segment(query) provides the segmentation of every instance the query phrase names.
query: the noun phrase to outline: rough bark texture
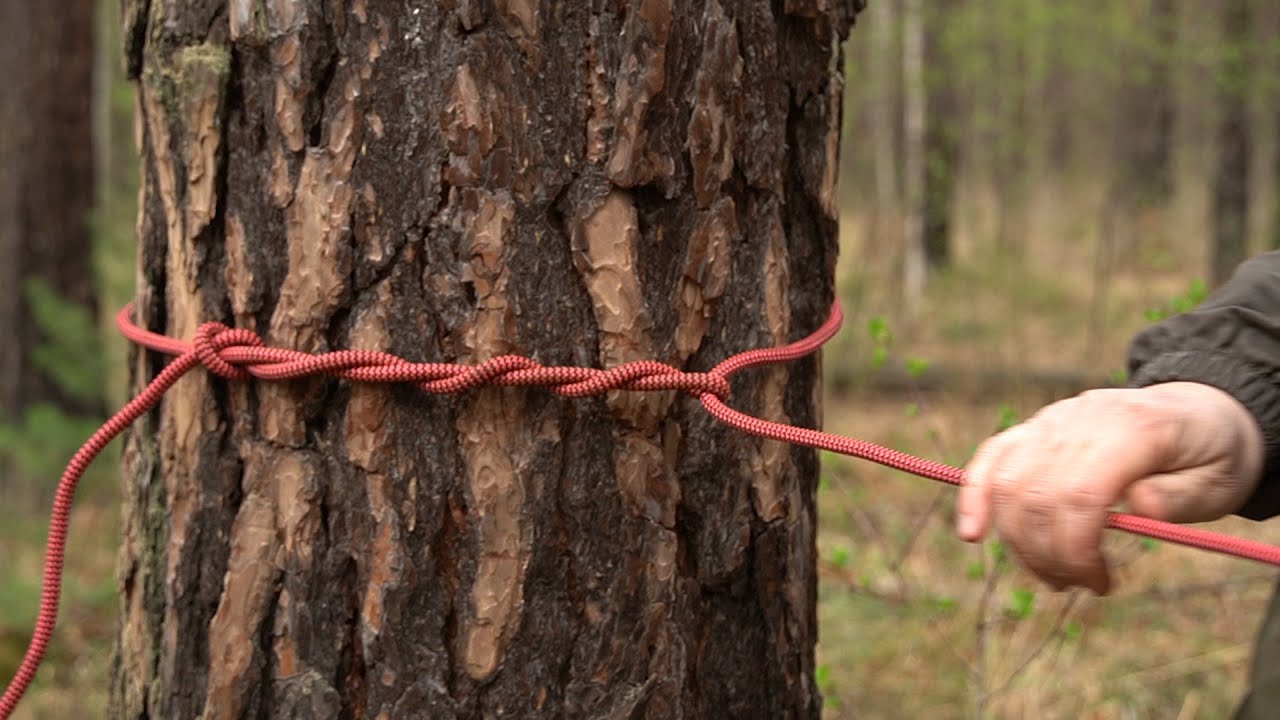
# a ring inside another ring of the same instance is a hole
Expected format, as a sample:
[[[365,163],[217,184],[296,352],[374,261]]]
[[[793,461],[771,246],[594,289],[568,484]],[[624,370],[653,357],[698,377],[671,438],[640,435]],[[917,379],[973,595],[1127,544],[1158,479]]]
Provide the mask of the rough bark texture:
[[[0,70],[5,80],[0,86],[0,259],[0,354],[0,421],[18,416],[27,405],[39,401],[69,402],[31,360],[31,351],[40,340],[22,288],[26,280],[40,277],[68,299],[92,307],[95,299],[91,260],[90,211],[94,201],[91,99],[94,52],[94,0],[69,0],[57,3],[0,0]]]
[[[853,4],[814,0],[493,2],[126,0],[127,63],[137,79],[143,163],[138,308],[143,323],[185,338],[213,318],[260,332],[269,344],[312,350],[378,347],[412,359],[472,362],[514,351],[550,364],[610,366],[645,357],[702,370],[735,351],[795,338],[820,322],[832,297],[840,95],[838,42],[852,22]],[[127,441],[121,624],[112,695],[114,717],[149,717],[816,717],[814,522],[815,454],[718,428],[690,398],[670,394],[562,400],[540,390],[489,389],[450,398],[320,379],[287,384],[229,383],[198,373],[182,381]],[[815,361],[743,377],[732,400],[740,408],[809,426],[818,422]],[[138,356],[135,385],[153,375],[160,359]]]

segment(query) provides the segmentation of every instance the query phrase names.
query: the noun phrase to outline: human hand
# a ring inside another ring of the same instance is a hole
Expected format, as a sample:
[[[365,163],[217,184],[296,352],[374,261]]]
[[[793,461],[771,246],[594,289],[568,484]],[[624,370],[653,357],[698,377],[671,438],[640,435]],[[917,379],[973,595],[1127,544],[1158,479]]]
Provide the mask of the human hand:
[[[983,442],[966,469],[966,481],[957,500],[957,533],[968,542],[981,541],[992,525],[1021,563],[1057,590],[1078,584],[1103,595],[1110,590],[1110,574],[1100,546],[1108,510],[1123,499],[1139,515],[1172,522],[1198,522],[1216,519],[1236,510],[1250,497],[1262,470],[1264,448],[1262,434],[1251,414],[1229,394],[1208,385],[1175,381],[1139,389],[1095,390],[1045,407],[1031,419]]]

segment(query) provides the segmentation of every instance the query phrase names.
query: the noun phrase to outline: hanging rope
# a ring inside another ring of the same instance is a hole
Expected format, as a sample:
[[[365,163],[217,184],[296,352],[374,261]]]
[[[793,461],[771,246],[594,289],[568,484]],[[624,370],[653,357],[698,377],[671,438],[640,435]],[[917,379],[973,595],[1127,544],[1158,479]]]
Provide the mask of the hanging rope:
[[[585,397],[611,391],[683,391],[695,396],[710,414],[731,427],[753,435],[865,459],[909,473],[955,485],[963,484],[963,470],[856,439],[756,418],[728,407],[729,377],[748,368],[790,362],[815,352],[838,331],[843,318],[838,302],[823,325],[808,337],[781,347],[748,351],[729,357],[707,373],[688,373],[658,361],[632,362],[609,370],[575,367],[549,367],[520,356],[501,356],[473,366],[439,363],[416,363],[379,351],[345,350],[315,354],[265,346],[255,333],[214,322],[203,324],[189,343],[147,331],[133,323],[131,304],[122,309],[116,319],[118,328],[130,340],[153,351],[176,356],[144,390],[107,421],[72,457],[58,485],[52,508],[39,611],[33,635],[21,665],[0,700],[0,720],[7,720],[36,674],[54,632],[61,589],[69,517],[76,486],[91,462],[115,437],[156,404],[178,379],[200,365],[219,377],[238,382],[252,378],[275,381],[322,375],[369,383],[414,383],[426,392],[448,394],[488,385],[544,387],[564,397]],[[1109,513],[1107,526],[1160,540],[1280,566],[1280,547],[1122,513]]]

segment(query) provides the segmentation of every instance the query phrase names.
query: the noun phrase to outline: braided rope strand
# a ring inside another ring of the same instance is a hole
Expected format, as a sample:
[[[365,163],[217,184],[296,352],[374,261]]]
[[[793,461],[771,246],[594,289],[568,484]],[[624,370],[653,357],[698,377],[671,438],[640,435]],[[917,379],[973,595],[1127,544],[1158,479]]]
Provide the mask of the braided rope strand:
[[[548,367],[528,358],[503,355],[473,366],[442,363],[415,363],[384,352],[365,350],[339,350],[318,355],[265,346],[255,333],[213,322],[203,324],[189,343],[139,328],[132,320],[132,305],[125,306],[116,317],[118,329],[131,341],[153,351],[176,356],[148,386],[98,429],[71,459],[57,487],[52,508],[37,621],[22,663],[0,698],[0,720],[8,720],[31,683],[48,649],[56,624],[71,507],[79,478],[103,449],[141,415],[157,405],[165,393],[181,377],[200,365],[223,379],[280,381],[324,374],[351,381],[371,383],[413,383],[428,393],[451,394],[487,385],[539,386],[566,397],[585,397],[612,391],[681,391],[696,396],[707,411],[723,423],[753,435],[864,459],[909,473],[958,486],[964,484],[963,470],[854,438],[763,420],[729,407],[730,376],[750,368],[793,361],[814,353],[839,330],[843,317],[838,301],[822,326],[805,338],[781,347],[750,350],[727,358],[707,373],[688,373],[657,361],[638,361],[606,370],[577,367]],[[1280,566],[1280,546],[1113,511],[1108,517],[1108,527],[1165,541]]]

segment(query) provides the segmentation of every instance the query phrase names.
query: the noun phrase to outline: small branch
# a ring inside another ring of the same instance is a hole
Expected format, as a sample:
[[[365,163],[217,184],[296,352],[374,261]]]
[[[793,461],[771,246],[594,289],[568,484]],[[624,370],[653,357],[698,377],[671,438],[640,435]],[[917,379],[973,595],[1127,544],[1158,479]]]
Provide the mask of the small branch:
[[[892,574],[902,594],[907,596],[911,584],[900,568],[900,562],[895,562],[895,550],[891,546],[887,537],[880,531],[866,514],[853,500],[849,492],[840,483],[831,483],[839,486],[838,490],[846,499],[845,513],[859,529],[866,539],[875,544],[879,549],[884,557],[888,571]]]
[[[992,563],[985,545],[983,551],[983,562],[986,570],[984,584],[978,605],[978,618],[975,629],[976,637],[976,656],[974,664],[973,680],[975,692],[975,719],[980,720],[985,717],[990,698],[987,688],[986,655],[990,625],[989,614],[991,602],[1001,571],[999,562]]]
[[[1081,596],[1080,591],[1074,589],[1063,603],[1050,628],[1041,641],[1023,660],[1021,664],[1010,674],[999,688],[991,693],[993,697],[1006,691],[1049,645],[1052,640],[1056,638],[1061,639],[1065,636],[1062,630],[1066,619],[1072,609]]]
[[[1158,586],[1124,597],[1124,601],[1136,601],[1141,602],[1158,601],[1162,603],[1184,600],[1202,594],[1218,594],[1234,587],[1273,582],[1278,578],[1275,572],[1229,577],[1214,581],[1195,582],[1170,587]]]
[[[1253,642],[1246,642],[1220,648],[1187,658],[1182,658],[1128,673],[1115,678],[1116,682],[1125,681],[1137,681],[1147,685],[1203,671],[1212,667],[1231,664],[1248,660],[1252,650]]]
[[[828,568],[832,574],[837,576],[844,588],[851,594],[864,596],[891,606],[901,606],[908,600],[908,596],[901,592],[890,593],[881,591],[859,582],[851,578],[845,573],[845,569],[826,561]]]
[[[942,488],[937,492],[924,512],[919,514],[909,532],[907,539],[898,550],[895,556],[885,555],[888,559],[888,568],[906,589],[908,579],[902,568],[912,552],[932,516],[936,513],[943,503],[953,492],[951,488]],[[946,457],[948,453],[941,440],[941,430],[935,417],[931,412],[918,386],[912,385],[911,390],[912,396],[921,416],[928,415],[930,419],[928,434],[939,457]]]
[[[903,576],[901,568],[913,550],[928,522],[944,501],[953,492],[951,488],[942,488],[935,496],[924,512],[920,514],[913,525],[908,537],[899,550],[897,556],[889,563],[889,570],[899,576]]]

